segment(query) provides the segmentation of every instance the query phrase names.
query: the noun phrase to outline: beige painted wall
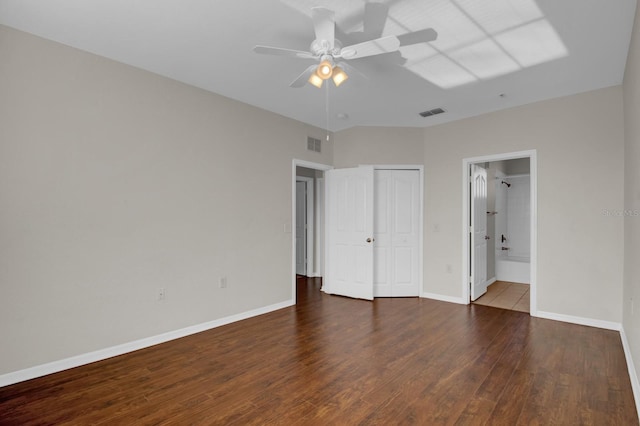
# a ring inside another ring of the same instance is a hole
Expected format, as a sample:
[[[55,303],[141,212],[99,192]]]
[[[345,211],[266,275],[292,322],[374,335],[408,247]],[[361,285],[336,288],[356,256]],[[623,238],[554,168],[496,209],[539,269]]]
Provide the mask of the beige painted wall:
[[[406,164],[421,165],[424,154],[424,146],[421,128],[393,128],[371,127],[358,127],[335,133],[334,138],[334,164],[337,168],[352,167],[367,164],[379,165],[384,164]]]
[[[291,225],[292,158],[330,164],[333,158],[331,143],[319,154],[306,151],[307,135],[322,138],[324,132],[304,124],[124,65],[0,26],[0,281],[0,374],[6,373],[240,313],[292,299],[291,233],[284,233],[285,224]],[[228,277],[228,289],[218,289],[218,278]],[[158,288],[166,289],[166,300],[158,302]]]
[[[548,312],[613,322],[621,322],[620,301],[622,297],[623,218],[602,215],[605,209],[614,210],[623,208],[623,155],[622,90],[619,86],[515,108],[425,129],[425,260],[424,271],[426,292],[460,298],[462,294],[462,159],[472,157],[537,149],[538,160],[538,310]],[[452,265],[452,273],[447,273],[447,265]]]
[[[640,366],[640,219],[640,69],[640,8],[637,8],[634,29],[626,67],[623,87],[624,99],[625,157],[625,203],[624,208],[630,213],[624,218],[625,250],[624,273],[623,326],[628,339],[636,371]],[[632,302],[635,306],[632,312],[631,306]]]

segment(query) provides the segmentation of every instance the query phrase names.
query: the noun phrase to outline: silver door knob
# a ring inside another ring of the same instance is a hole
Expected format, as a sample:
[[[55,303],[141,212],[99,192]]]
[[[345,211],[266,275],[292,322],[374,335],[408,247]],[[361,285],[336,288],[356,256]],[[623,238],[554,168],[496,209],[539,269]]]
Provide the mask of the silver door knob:
[[[370,242],[375,241],[375,239],[369,238],[367,238],[366,242],[368,243],[372,243]]]

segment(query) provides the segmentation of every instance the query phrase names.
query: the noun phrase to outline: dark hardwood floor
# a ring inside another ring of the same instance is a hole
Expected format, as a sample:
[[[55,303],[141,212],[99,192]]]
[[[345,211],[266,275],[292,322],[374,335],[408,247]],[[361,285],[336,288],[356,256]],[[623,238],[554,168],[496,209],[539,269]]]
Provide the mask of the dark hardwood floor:
[[[638,421],[620,338],[616,332],[534,318],[524,313],[477,305],[464,306],[424,299],[380,299],[370,302],[320,294],[318,280],[299,280],[298,305],[118,357],[33,380],[0,388],[0,425],[73,424],[137,425],[142,424],[286,424],[338,425],[351,424],[596,425],[635,425]]]

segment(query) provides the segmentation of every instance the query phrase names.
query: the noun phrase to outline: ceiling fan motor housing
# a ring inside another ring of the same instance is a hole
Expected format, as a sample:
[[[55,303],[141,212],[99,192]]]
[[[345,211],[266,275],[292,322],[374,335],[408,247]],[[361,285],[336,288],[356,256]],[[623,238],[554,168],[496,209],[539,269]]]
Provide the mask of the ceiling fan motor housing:
[[[342,47],[342,43],[338,39],[334,39],[334,46],[331,50],[331,43],[327,40],[319,40],[315,39],[311,44],[310,48],[310,52],[319,57],[326,55],[334,56],[339,54]]]

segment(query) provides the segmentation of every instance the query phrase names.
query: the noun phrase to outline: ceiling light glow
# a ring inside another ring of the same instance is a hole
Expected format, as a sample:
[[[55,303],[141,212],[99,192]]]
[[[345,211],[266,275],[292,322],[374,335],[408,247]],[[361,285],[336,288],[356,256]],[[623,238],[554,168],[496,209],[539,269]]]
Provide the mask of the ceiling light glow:
[[[345,81],[349,78],[345,71],[337,65],[333,70],[332,77],[334,84],[338,87]]]
[[[315,87],[320,88],[322,87],[324,80],[317,75],[316,73],[312,73],[309,78],[308,82],[315,86]]]
[[[333,68],[331,64],[328,60],[323,60],[319,65],[317,68],[316,72],[317,76],[323,80],[325,80],[331,77],[333,72]]]

